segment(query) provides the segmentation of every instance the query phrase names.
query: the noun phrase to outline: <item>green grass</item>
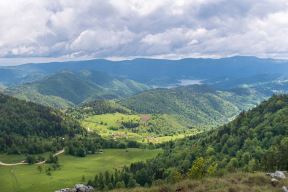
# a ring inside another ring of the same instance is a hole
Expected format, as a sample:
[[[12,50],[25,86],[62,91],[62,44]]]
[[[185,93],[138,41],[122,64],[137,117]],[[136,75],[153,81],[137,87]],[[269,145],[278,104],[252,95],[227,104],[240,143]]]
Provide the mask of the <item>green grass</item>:
[[[165,114],[139,114],[135,115],[118,113],[109,113],[111,114],[93,115],[88,117],[82,120],[81,121],[82,126],[90,131],[94,131],[106,138],[120,139],[125,139],[134,140],[140,142],[145,142],[159,143],[177,139],[182,138],[185,136],[190,135],[196,134],[198,133],[197,129],[190,129],[181,124],[181,120],[177,116]],[[134,128],[126,128],[122,123],[132,122],[140,124]]]
[[[85,176],[86,182],[94,177],[96,173],[108,170],[112,170],[115,168],[120,168],[133,162],[142,161],[155,157],[161,150],[133,149],[128,149],[128,152],[121,149],[106,149],[102,154],[90,155],[84,158],[62,155],[59,156],[61,166],[60,170],[52,171],[52,176],[46,175],[44,170],[41,174],[37,169],[37,165],[25,165],[9,167],[0,166],[0,191],[3,192],[50,192],[59,189],[72,186],[77,183],[83,183],[82,176]],[[17,157],[9,156],[11,157],[5,157],[5,155],[1,155],[1,161],[4,160],[14,161]]]
[[[118,128],[120,127],[122,122],[134,121],[138,121],[140,120],[140,116],[138,115],[129,115],[118,113],[112,113],[114,114],[109,114],[97,115],[91,116],[85,119],[81,124],[89,130],[96,130],[103,135],[108,134],[109,134],[109,129],[112,131],[113,128]]]
[[[135,121],[139,121],[140,117],[137,115],[129,115],[118,113],[114,113],[112,114],[94,115],[89,117],[85,119],[81,122],[82,126],[84,127],[90,131],[95,131],[102,136],[106,138],[114,138],[125,139],[129,138],[131,140],[141,140],[142,138],[139,134],[131,132],[130,130],[122,128],[120,128],[122,122]]]
[[[198,133],[201,133],[199,132],[193,132],[195,133],[180,134],[169,136],[153,137],[149,137],[145,138],[145,141],[144,142],[152,143],[156,144],[158,143],[162,143],[170,141],[174,141],[180,139],[182,139],[186,137],[194,135]]]

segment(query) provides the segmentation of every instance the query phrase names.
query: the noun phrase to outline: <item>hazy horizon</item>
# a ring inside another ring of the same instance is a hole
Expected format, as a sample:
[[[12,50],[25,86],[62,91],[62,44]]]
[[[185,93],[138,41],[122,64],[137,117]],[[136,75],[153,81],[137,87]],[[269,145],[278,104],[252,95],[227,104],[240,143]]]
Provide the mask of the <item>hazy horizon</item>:
[[[268,58],[262,57],[253,56],[241,55],[230,55],[232,56],[222,57],[188,57],[174,58],[166,57],[168,58],[162,57],[142,57],[120,58],[40,58],[36,57],[32,58],[0,58],[0,67],[19,66],[19,65],[32,64],[48,64],[54,62],[59,62],[80,61],[99,60],[118,61],[134,60],[139,59],[149,59],[170,60],[176,60],[174,61],[185,59],[220,59],[236,57],[254,57],[260,59],[271,59],[283,61],[288,61],[288,58],[274,58],[266,57]]]

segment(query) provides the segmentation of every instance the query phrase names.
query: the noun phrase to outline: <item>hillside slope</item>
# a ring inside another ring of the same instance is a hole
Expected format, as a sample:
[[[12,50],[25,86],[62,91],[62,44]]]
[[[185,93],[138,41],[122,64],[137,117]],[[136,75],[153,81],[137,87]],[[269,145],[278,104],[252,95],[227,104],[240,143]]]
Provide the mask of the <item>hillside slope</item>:
[[[148,87],[144,85],[128,79],[116,78],[104,73],[86,70],[79,73],[66,72],[62,72],[49,76],[42,80],[31,83],[18,86],[7,89],[6,93],[13,96],[24,99],[40,103],[46,105],[54,107],[65,107],[70,106],[74,104],[76,105],[86,101],[95,100],[93,99],[119,98],[134,94],[142,91],[148,89]],[[32,99],[29,98],[36,98]]]
[[[252,107],[265,98],[257,93],[247,92],[240,94],[235,91],[218,91],[206,85],[192,85],[190,86],[186,86],[168,89],[157,89],[146,91],[131,97],[121,100],[120,103],[125,106],[139,113],[173,114],[181,117],[191,126],[196,126],[208,127],[221,125],[229,121],[241,111]]]
[[[63,137],[66,135],[72,136],[80,133],[83,131],[79,124],[73,120],[65,116],[60,112],[56,110],[33,103],[20,100],[1,94],[0,95],[0,151],[3,152],[15,153],[26,152],[37,153],[40,149],[45,151],[49,149],[53,148],[53,144],[57,148],[56,142],[57,138]]]

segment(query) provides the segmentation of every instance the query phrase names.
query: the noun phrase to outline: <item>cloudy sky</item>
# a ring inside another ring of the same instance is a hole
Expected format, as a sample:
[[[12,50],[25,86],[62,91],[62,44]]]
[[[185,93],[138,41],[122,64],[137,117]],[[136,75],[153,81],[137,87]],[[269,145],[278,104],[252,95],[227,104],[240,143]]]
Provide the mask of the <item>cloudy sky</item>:
[[[288,0],[283,0],[0,0],[0,58],[16,60],[20,58],[25,60],[44,58],[62,59],[69,58],[73,59],[82,58],[115,58],[153,57],[172,58],[195,57],[222,57],[234,55],[252,55],[261,57],[288,58]]]

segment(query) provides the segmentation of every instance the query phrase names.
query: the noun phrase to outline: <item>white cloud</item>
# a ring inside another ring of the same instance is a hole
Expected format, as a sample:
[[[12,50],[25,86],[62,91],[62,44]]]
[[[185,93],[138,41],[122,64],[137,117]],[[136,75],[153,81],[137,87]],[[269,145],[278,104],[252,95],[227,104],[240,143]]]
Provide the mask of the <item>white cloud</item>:
[[[244,0],[240,1],[232,0],[111,0],[104,1],[98,0],[79,0],[75,1],[67,0],[10,0],[0,2],[0,57],[77,57],[81,56],[94,57],[127,57],[172,55],[176,57],[201,56],[211,55],[216,56],[224,56],[237,54],[244,55],[253,55],[267,57],[287,57],[288,47],[288,4],[287,0]]]
[[[79,36],[73,41],[71,45],[71,49],[77,51],[89,52],[92,54],[97,53],[98,51],[102,52],[107,50],[116,49],[121,45],[126,44],[133,40],[133,34],[129,31],[126,30],[122,31],[107,31],[103,30],[99,29],[101,30],[88,30],[81,32]]]
[[[150,51],[146,53],[149,54],[153,55],[157,54],[166,54],[178,52],[181,53],[181,51],[184,48],[196,46],[203,40],[206,36],[207,30],[203,28],[194,29],[180,28],[173,28],[161,33],[153,34],[149,34],[144,37],[141,41],[141,43],[143,43],[144,48]],[[193,52],[192,48],[190,51]]]

